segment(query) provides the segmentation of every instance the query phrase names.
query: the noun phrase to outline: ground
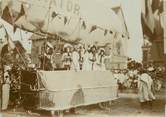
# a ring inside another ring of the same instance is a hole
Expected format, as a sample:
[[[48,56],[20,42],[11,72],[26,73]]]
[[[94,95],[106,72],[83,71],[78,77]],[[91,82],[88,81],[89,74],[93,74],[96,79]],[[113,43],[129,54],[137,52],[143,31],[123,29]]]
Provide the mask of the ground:
[[[77,108],[76,110],[76,114],[65,113],[64,117],[127,117],[125,116],[134,117],[132,116],[139,117],[164,117],[165,101],[164,87],[161,91],[156,94],[157,99],[154,101],[152,109],[151,109],[147,107],[144,110],[140,108],[140,105],[138,99],[137,93],[130,90],[128,91],[124,91],[123,93],[119,93],[119,99],[116,100],[112,102],[111,109],[111,111],[100,109],[98,106],[94,105],[86,107]],[[11,110],[6,111],[8,112],[2,112],[0,115],[0,117],[40,117],[51,117],[49,112],[33,112],[32,114],[28,114],[23,111],[17,112],[19,111],[14,112]]]

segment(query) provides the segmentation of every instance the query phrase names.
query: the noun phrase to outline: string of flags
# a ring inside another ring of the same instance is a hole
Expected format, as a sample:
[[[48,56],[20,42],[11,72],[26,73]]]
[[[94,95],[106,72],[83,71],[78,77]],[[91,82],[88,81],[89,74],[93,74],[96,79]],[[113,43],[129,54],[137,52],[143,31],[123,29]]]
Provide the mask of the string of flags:
[[[98,29],[99,29],[104,31],[104,35],[105,37],[108,33],[113,34],[115,34],[116,37],[118,35],[116,34],[120,32],[113,32],[112,30],[105,29],[101,27],[96,25],[92,25],[90,29],[89,33],[91,33]],[[86,30],[87,28],[87,23],[81,18],[80,17],[81,23],[81,29]],[[56,18],[57,17],[61,17],[61,15],[57,13],[54,11],[52,14],[52,19]],[[68,16],[62,16],[63,18],[60,19],[64,19],[64,25],[66,25],[68,21],[69,20],[71,20],[66,17]],[[129,36],[124,34],[121,34],[121,37],[124,38],[127,36],[128,40],[129,38]]]
[[[92,25],[90,29],[89,33],[91,33],[98,29],[102,30],[104,32],[103,35],[106,36],[108,34],[114,35],[114,37],[117,37],[117,34],[121,33],[119,32],[114,32],[111,30],[102,28],[102,27],[96,25]],[[14,32],[15,32],[17,28],[13,23],[11,18],[12,18],[12,15],[10,13],[8,6],[3,10],[2,19],[6,19],[5,20],[7,19],[7,22],[9,19],[9,23],[10,21],[12,25],[13,24],[14,28]],[[71,17],[69,20],[67,16],[62,16],[62,15],[57,13],[54,11],[53,10],[51,14],[52,22],[57,16],[60,20],[61,18],[64,22],[64,25],[66,25],[70,23]],[[21,4],[21,8],[19,13],[15,19],[14,22],[18,21],[18,19],[27,14],[25,12],[24,6],[25,5]],[[81,22],[82,23],[78,25],[81,25],[81,29],[86,30],[87,28],[87,23],[81,18],[80,17]],[[129,40],[129,36],[124,34],[121,34],[122,39],[123,38],[127,37]],[[37,28],[40,28],[45,24],[42,23],[38,25]],[[39,27],[40,25],[41,27]]]

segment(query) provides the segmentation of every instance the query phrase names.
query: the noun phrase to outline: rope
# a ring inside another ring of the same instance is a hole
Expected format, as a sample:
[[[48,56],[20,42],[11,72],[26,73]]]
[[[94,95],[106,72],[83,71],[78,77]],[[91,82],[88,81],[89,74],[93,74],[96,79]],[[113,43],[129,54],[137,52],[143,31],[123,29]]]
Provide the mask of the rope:
[[[43,5],[44,6],[35,4],[25,1],[27,2],[25,2],[21,0],[16,0],[19,2],[26,4],[32,5],[38,7],[47,9],[48,7]],[[105,31],[105,30],[109,30],[110,29],[105,29],[99,26],[96,27],[99,29]],[[49,4],[49,10],[50,9],[54,8],[55,7],[51,6],[52,4]],[[78,17],[81,19],[84,19],[80,17]],[[122,33],[117,31],[116,31],[118,33]],[[52,3],[52,0],[50,2]],[[62,14],[57,14],[60,15]]]

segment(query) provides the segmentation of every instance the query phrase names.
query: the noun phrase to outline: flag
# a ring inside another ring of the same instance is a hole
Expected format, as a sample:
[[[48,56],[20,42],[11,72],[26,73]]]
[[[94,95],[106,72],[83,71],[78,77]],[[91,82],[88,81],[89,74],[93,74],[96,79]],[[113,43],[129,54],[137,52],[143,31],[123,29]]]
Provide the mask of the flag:
[[[110,34],[114,34],[113,33],[110,29]]]
[[[152,39],[153,37],[153,33],[147,25],[143,17],[143,13],[141,17],[141,22],[142,26],[143,34],[145,34],[150,38]]]
[[[95,26],[94,24],[91,28],[90,33],[96,30],[97,28],[96,24]]]
[[[15,22],[21,17],[26,14],[25,13],[25,12],[23,4],[22,3],[20,12],[15,20]]]
[[[147,4],[149,3],[150,5],[149,0],[144,0],[145,4],[145,15],[146,17],[149,13],[149,9],[148,6],[151,7]]]
[[[106,36],[108,31],[109,30],[105,29],[104,34],[104,36]]]
[[[9,51],[15,49],[15,45],[13,41],[11,39],[5,27],[4,28],[6,34],[6,38],[8,46]]]
[[[121,7],[121,6],[116,7],[112,8],[112,9],[122,22],[121,26],[122,24],[122,32],[126,34],[127,35],[128,33],[129,35],[128,30],[125,19],[123,11]]]
[[[65,15],[64,20],[64,25],[66,25],[67,21],[67,17]]]
[[[57,16],[59,15],[54,11],[53,13],[52,11],[52,17],[53,19]]]
[[[87,26],[86,25],[84,20],[82,23],[82,26],[81,27],[85,30]]]
[[[12,15],[11,14],[8,6],[6,6],[3,11],[1,18],[11,24],[13,24],[12,17]]]
[[[145,10],[146,8],[145,13],[144,15],[143,12],[141,17],[143,22],[144,20],[144,24],[150,29],[153,34],[154,30],[155,24],[154,16],[152,12],[152,8],[150,4],[150,1],[148,0],[144,0],[145,4]]]
[[[159,10],[160,4],[160,0],[152,0],[152,8],[153,14],[158,8]]]

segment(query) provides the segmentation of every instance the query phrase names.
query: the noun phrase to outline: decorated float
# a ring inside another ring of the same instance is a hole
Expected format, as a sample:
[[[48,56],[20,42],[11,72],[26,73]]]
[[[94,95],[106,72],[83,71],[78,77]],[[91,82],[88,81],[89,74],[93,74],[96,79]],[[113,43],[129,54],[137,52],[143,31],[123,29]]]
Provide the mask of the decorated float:
[[[30,107],[34,107],[36,109],[42,109],[51,111],[53,115],[55,111],[59,111],[59,116],[62,116],[63,110],[74,108],[80,106],[85,106],[104,102],[108,102],[114,100],[118,98],[118,88],[116,79],[113,76],[111,69],[123,69],[127,67],[126,64],[127,59],[126,54],[127,40],[129,37],[125,23],[122,10],[120,6],[110,9],[111,8],[102,7],[97,1],[79,0],[32,0],[1,0],[1,12],[2,10],[1,18],[6,21],[13,26],[13,31],[17,31],[17,28],[30,32],[37,36],[37,38],[32,37],[32,51],[31,55],[32,59],[32,63],[34,63],[38,66],[39,62],[38,57],[43,54],[42,48],[44,43],[45,45],[48,41],[52,45],[55,51],[54,55],[60,54],[59,50],[65,43],[69,43],[74,46],[80,43],[84,45],[94,45],[100,48],[104,48],[107,57],[106,64],[106,69],[101,71],[101,70],[90,71],[78,70],[80,71],[66,70],[61,68],[57,68],[50,70],[46,70],[41,68],[34,71],[26,70],[22,70],[21,75],[21,86],[20,91],[23,98],[23,104],[26,108]],[[54,60],[58,60],[57,58]]]

